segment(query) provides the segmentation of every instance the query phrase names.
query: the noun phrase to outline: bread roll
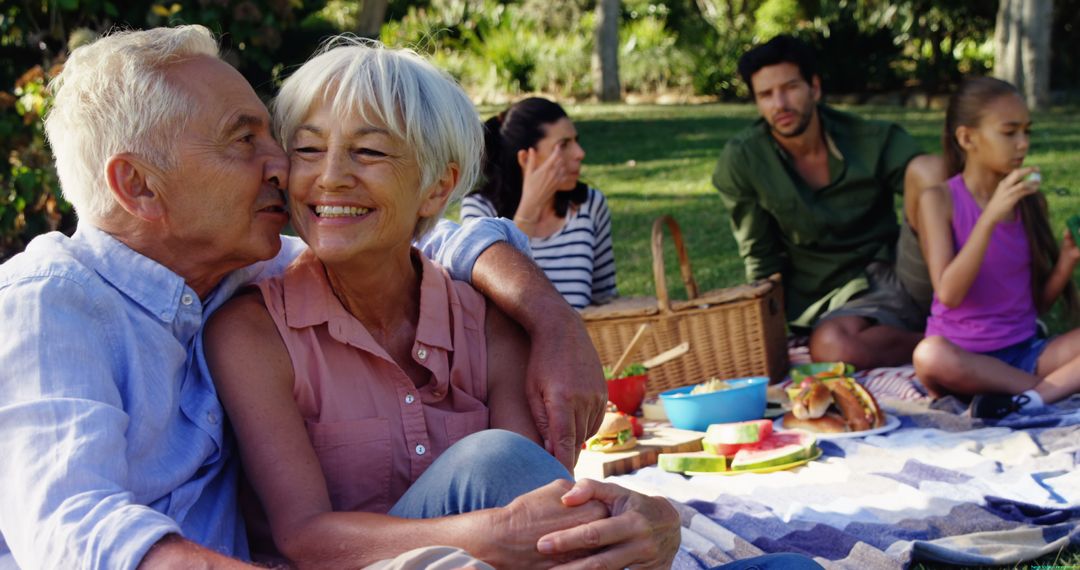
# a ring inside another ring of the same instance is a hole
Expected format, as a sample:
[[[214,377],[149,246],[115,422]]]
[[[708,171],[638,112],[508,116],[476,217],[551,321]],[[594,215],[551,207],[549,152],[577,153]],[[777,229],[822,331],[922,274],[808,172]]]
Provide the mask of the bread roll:
[[[839,416],[833,413],[829,413],[817,418],[799,418],[790,412],[783,416],[782,422],[785,429],[801,429],[812,432],[821,433],[841,433],[849,431],[848,424]]]

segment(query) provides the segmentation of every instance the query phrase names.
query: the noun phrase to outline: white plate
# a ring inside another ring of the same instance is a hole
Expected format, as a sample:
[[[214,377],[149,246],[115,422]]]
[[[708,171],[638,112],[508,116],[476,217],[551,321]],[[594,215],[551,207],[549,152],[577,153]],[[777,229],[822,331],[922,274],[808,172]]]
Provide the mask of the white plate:
[[[819,440],[826,440],[855,438],[886,433],[896,429],[900,426],[900,420],[894,416],[886,414],[886,420],[883,426],[872,429],[854,432],[825,433],[811,432]],[[783,417],[774,420],[774,428],[777,430],[784,430]]]

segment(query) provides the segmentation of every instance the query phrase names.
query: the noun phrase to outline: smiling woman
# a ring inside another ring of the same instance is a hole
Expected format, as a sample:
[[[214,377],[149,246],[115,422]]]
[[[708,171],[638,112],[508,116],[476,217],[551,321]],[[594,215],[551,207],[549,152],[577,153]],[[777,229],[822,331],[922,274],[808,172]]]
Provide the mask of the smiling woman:
[[[271,531],[255,543],[255,555],[271,559],[283,556],[298,564],[358,567],[419,547],[442,544],[460,547],[497,567],[547,566],[556,560],[554,547],[543,553],[536,546],[544,536],[608,517],[607,507],[593,500],[569,509],[567,470],[541,447],[523,386],[529,349],[524,332],[468,285],[454,280],[410,244],[432,227],[450,199],[475,184],[483,142],[481,124],[470,101],[451,79],[412,52],[340,38],[288,78],[272,108],[290,162],[289,201],[294,228],[310,247],[285,272],[219,309],[206,328],[207,354],[220,395],[234,427],[249,480],[265,513],[250,526]],[[666,564],[678,543],[677,517],[667,502],[623,492],[653,527],[643,538],[617,517],[604,521],[619,532],[605,542],[619,549],[631,542]]]

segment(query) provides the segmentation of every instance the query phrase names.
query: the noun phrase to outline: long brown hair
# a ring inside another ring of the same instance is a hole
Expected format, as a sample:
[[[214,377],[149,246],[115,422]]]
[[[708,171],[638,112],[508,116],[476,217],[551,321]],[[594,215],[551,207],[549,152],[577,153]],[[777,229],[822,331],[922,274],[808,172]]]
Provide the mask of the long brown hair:
[[[973,77],[963,81],[959,88],[950,98],[946,112],[942,143],[945,162],[949,178],[963,172],[966,162],[966,156],[956,137],[956,129],[961,126],[975,128],[982,119],[985,108],[998,98],[1008,96],[1021,97],[1019,91],[1010,83],[990,77]],[[1018,205],[1029,243],[1032,271],[1032,292],[1037,310],[1042,309],[1039,305],[1042,291],[1048,281],[1060,252],[1058,243],[1050,227],[1047,202],[1042,193],[1036,193],[1022,199]],[[1075,322],[1080,311],[1080,302],[1075,284],[1070,279],[1062,295],[1066,314],[1070,322]]]
[[[485,142],[482,183],[471,193],[483,196],[491,202],[499,216],[513,219],[522,197],[523,173],[517,158],[518,151],[533,147],[544,137],[547,126],[567,116],[563,108],[555,102],[539,97],[530,97],[516,103],[501,113],[488,119],[484,124]],[[565,217],[571,204],[579,205],[585,202],[588,196],[588,185],[579,180],[574,189],[555,192],[555,212],[558,217]]]

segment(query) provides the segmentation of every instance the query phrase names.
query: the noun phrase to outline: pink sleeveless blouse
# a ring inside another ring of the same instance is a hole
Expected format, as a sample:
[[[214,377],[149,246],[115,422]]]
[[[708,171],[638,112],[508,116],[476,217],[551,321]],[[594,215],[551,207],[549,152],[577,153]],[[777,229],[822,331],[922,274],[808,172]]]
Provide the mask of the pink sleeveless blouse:
[[[422,265],[420,316],[412,354],[415,361],[431,372],[431,381],[418,388],[354,316],[346,311],[330,289],[322,263],[310,252],[305,252],[281,276],[258,283],[265,302],[291,357],[295,379],[293,393],[326,479],[333,510],[386,513],[430,464],[454,442],[488,427],[485,298],[464,282],[455,281],[441,268],[414,250]]]

